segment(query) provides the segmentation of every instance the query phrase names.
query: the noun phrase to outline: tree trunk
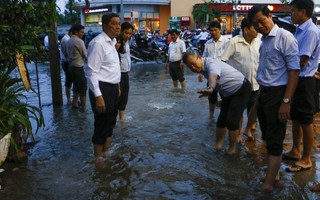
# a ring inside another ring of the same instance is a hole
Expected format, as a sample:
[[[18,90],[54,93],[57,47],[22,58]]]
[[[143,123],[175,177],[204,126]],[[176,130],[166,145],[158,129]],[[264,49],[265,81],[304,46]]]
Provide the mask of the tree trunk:
[[[60,58],[58,46],[57,27],[56,22],[54,18],[52,18],[52,20],[50,24],[50,30],[53,30],[53,32],[48,34],[49,36],[49,56],[50,64],[51,82],[52,94],[53,106],[61,106],[63,105],[62,94],[61,77],[60,72]],[[53,12],[57,12],[54,9]]]

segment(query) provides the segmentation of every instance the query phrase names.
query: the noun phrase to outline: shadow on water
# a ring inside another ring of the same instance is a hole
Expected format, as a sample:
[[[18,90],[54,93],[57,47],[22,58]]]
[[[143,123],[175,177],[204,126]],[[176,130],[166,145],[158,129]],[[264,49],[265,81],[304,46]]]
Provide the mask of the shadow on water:
[[[239,146],[237,156],[227,156],[224,150],[217,153],[214,148],[215,132],[215,120],[208,118],[207,100],[197,98],[196,89],[205,87],[205,83],[197,84],[197,75],[185,69],[187,87],[185,91],[178,89],[172,89],[172,82],[167,72],[162,66],[151,63],[138,63],[132,67],[130,95],[126,113],[126,123],[117,122],[114,133],[110,159],[104,162],[104,168],[97,168],[92,161],[93,156],[91,138],[93,130],[93,117],[90,106],[85,114],[66,105],[53,109],[51,103],[51,91],[48,64],[40,65],[40,86],[46,125],[36,136],[39,141],[30,151],[31,155],[26,163],[18,165],[19,171],[12,170],[12,164],[6,164],[7,170],[4,174],[4,189],[0,191],[0,199],[103,199],[298,199],[308,199],[312,194],[308,194],[303,190],[303,186],[297,185],[293,178],[288,175],[284,177],[287,181],[283,189],[270,194],[263,194],[258,191],[259,178],[263,177],[264,169],[258,165],[243,146]],[[33,86],[35,87],[34,65],[29,65]],[[32,103],[36,105],[38,101],[35,95],[30,93]],[[315,175],[315,171],[310,171],[310,175],[306,176],[306,182]]]

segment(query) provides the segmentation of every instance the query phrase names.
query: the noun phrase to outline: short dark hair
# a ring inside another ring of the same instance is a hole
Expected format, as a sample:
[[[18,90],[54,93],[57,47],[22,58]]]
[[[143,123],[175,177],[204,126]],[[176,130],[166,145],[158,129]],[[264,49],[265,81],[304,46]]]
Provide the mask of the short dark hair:
[[[216,21],[214,21],[210,23],[209,26],[209,31],[210,29],[211,28],[219,28],[217,29],[221,30],[221,26],[220,22]]]
[[[80,31],[81,30],[86,28],[82,25],[80,24],[73,24],[71,28],[72,32],[72,34],[76,34],[75,33]]]
[[[121,25],[121,32],[128,29],[132,29],[133,30],[134,29],[132,25],[128,22],[123,22]]]
[[[176,29],[172,29],[171,31],[170,29],[170,34],[176,33],[177,35],[181,34],[179,33],[181,32]]]
[[[115,13],[109,12],[105,14],[102,16],[102,25],[106,24],[107,25],[108,25],[113,17],[119,17],[119,15]]]
[[[244,32],[244,28],[246,28],[251,29],[249,28],[253,25],[252,24],[247,18],[243,18],[241,24],[241,28],[242,32]]]
[[[290,4],[290,6],[294,6],[295,7],[299,10],[305,9],[306,11],[307,16],[310,18],[311,18],[313,13],[314,7],[314,2],[311,0],[293,0]]]
[[[268,17],[270,13],[270,12],[269,8],[265,5],[255,5],[249,10],[248,14],[248,18],[250,23],[252,23],[254,17],[257,13],[261,11],[263,15],[267,16]]]

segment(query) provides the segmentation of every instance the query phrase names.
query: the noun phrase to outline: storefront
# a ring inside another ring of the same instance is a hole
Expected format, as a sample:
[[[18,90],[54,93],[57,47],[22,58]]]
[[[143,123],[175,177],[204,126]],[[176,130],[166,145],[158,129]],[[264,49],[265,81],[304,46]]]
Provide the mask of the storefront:
[[[128,6],[124,8],[124,21],[127,21],[132,23],[133,24],[136,31],[141,30],[150,31],[159,30],[160,28],[160,15],[159,10],[157,6],[144,6],[143,8],[139,7],[134,7]]]
[[[169,5],[142,5],[140,4],[136,5],[128,4],[123,5],[123,11],[124,17],[123,21],[127,21],[133,24],[135,31],[148,31],[152,32],[156,30],[164,31],[166,30],[166,26],[168,22],[168,18],[170,14]],[[108,12],[120,13],[120,4],[106,4],[104,5],[98,5],[100,6],[93,5],[88,9],[84,7],[82,8],[81,19],[81,24],[85,26],[94,27],[101,26],[101,19],[103,15]],[[165,19],[163,25],[161,25],[160,19]]]
[[[101,26],[101,19],[102,15],[108,12],[112,12],[112,7],[111,5],[107,5],[107,6],[91,8],[89,9],[85,9],[83,10],[84,16],[84,25],[87,26]]]
[[[211,4],[210,7],[211,10],[216,9],[220,9],[221,11],[221,19],[220,17],[222,29],[221,27],[222,32],[228,34],[232,32],[235,28],[237,28],[241,27],[241,23],[242,19],[246,17],[248,12],[253,5],[254,4]],[[272,13],[273,14],[279,16],[285,16],[289,15],[289,6],[284,4],[269,4],[268,7]]]

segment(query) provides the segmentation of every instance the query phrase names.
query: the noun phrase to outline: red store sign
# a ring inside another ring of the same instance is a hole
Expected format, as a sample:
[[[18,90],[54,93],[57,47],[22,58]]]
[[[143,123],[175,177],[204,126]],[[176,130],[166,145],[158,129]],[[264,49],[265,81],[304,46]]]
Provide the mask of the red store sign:
[[[188,16],[181,16],[180,19],[180,26],[185,27],[190,26],[190,17]]]

